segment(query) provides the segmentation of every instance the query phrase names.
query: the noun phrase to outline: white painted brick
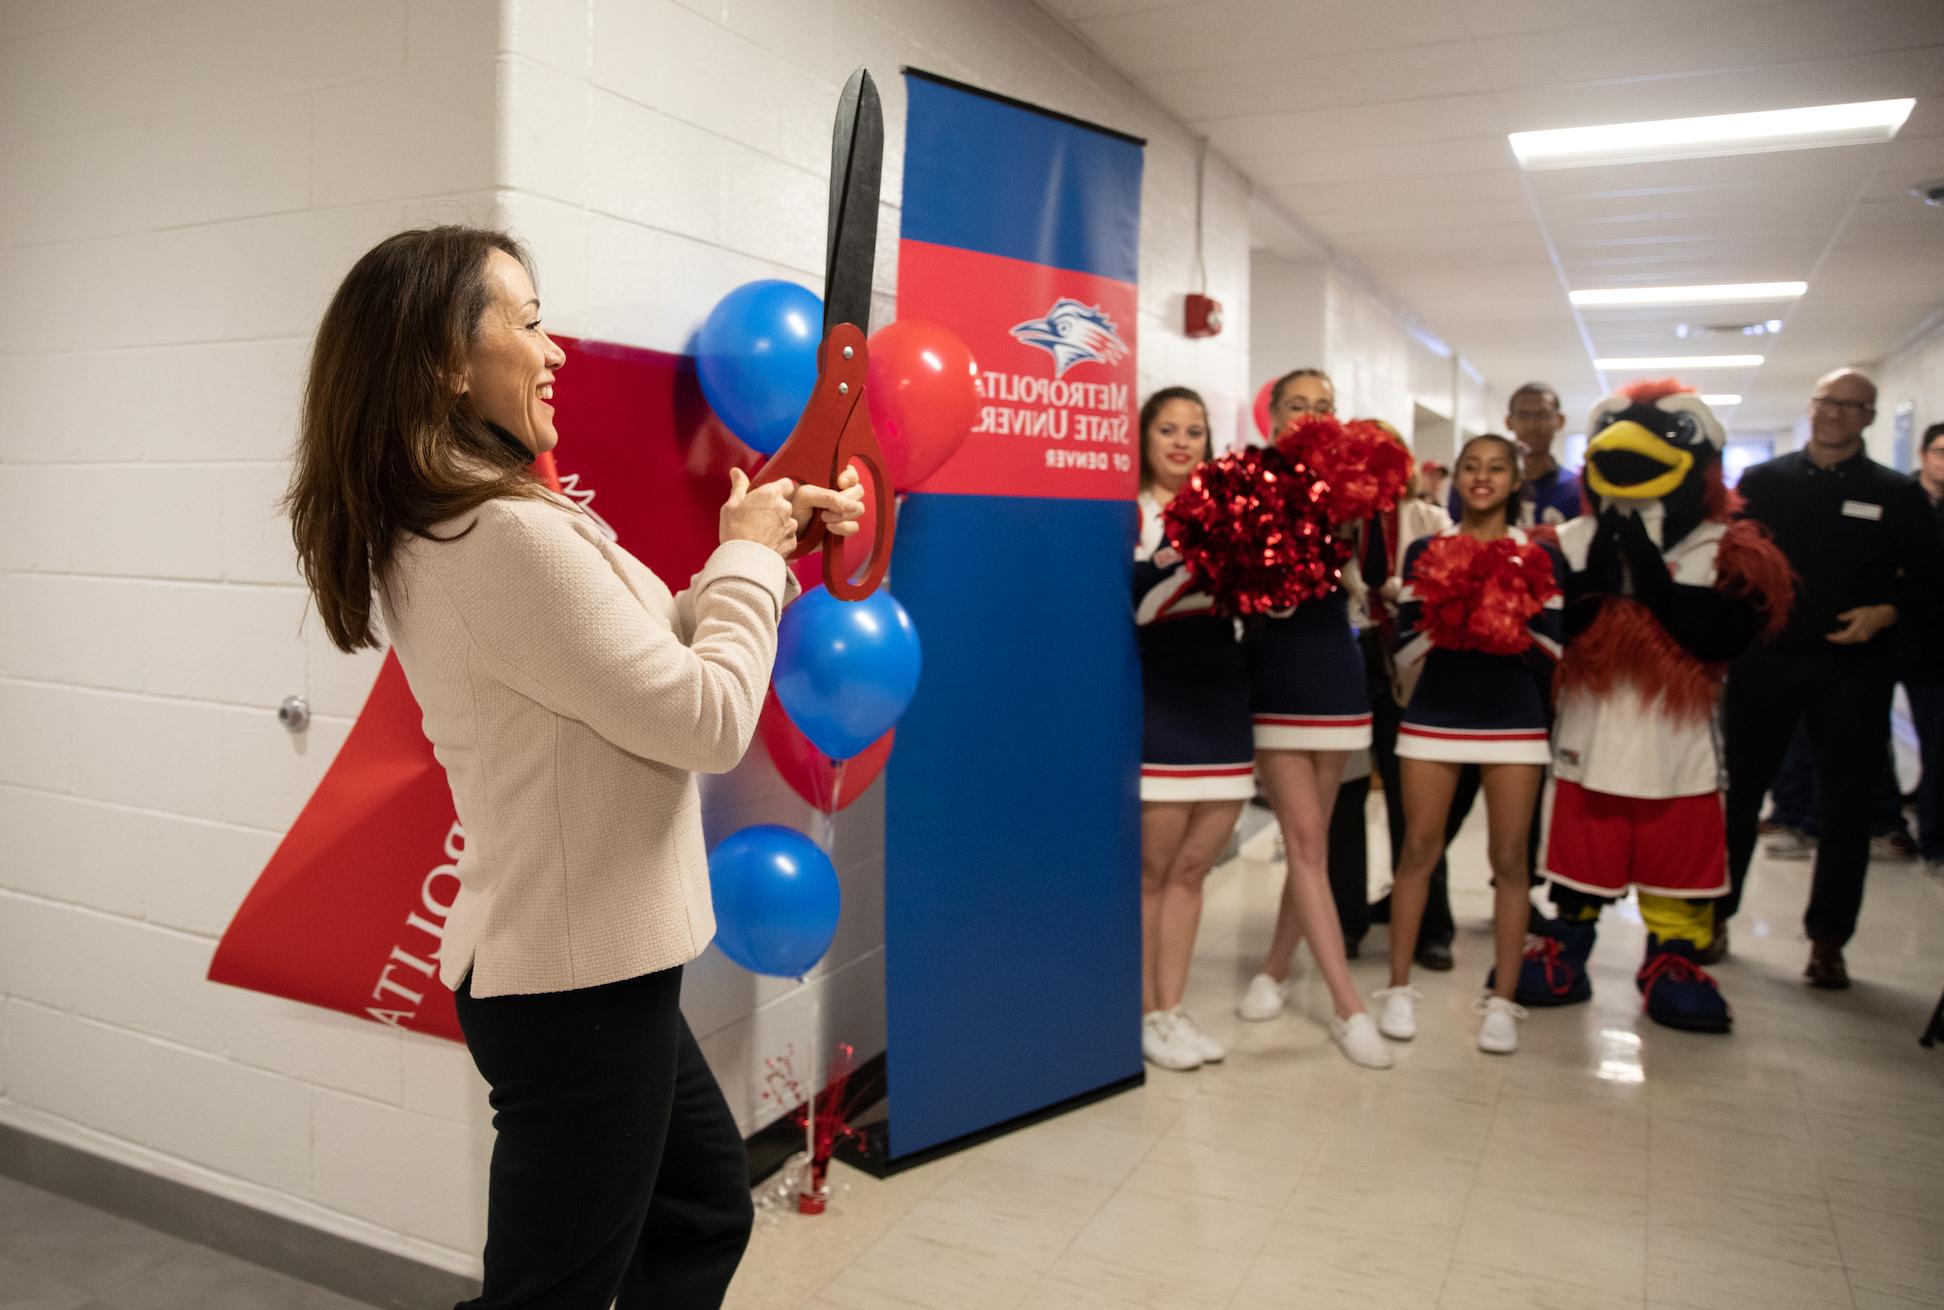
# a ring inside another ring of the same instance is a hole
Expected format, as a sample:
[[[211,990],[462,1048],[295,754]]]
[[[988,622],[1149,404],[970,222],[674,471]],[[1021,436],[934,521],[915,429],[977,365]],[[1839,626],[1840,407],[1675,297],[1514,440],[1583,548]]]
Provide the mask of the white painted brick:
[[[222,468],[216,483],[221,505],[217,517],[220,545],[220,575],[228,580],[275,584],[300,584],[289,522],[277,506],[288,487],[291,470],[283,464]]]
[[[136,917],[144,913],[145,889],[139,863],[128,860],[104,861],[93,858],[93,851],[126,813],[74,798],[0,785],[0,887],[54,900]]]
[[[309,341],[296,339],[0,357],[0,389],[15,407],[15,419],[0,436],[0,459],[17,463],[32,462],[278,460],[287,459],[293,446]]]
[[[103,1132],[152,1145],[146,1130],[154,1117],[146,1095],[154,1044],[133,1033],[117,1030],[15,998],[8,1003],[9,1098]]]
[[[224,710],[213,706],[112,693],[76,691],[72,706],[73,791],[85,797],[209,818],[219,817],[221,793],[219,768]]]
[[[316,93],[314,204],[335,205],[490,187],[494,180],[494,116],[486,111],[494,96],[494,64],[482,58],[419,68],[381,78],[329,88]]]
[[[806,170],[828,169],[830,112],[835,106],[835,88],[737,35],[668,0],[594,0],[594,84],[758,149]]]
[[[47,574],[0,575],[0,667],[11,677],[127,691],[142,690],[150,653],[142,641],[153,583]]]
[[[277,835],[69,797],[0,786],[0,829],[9,839],[0,846],[0,885],[213,938],[221,932],[276,845]]]
[[[145,689],[155,694],[276,708],[286,696],[304,694],[308,653],[300,626],[310,603],[301,589],[165,584],[148,584],[145,621],[139,643],[148,669]]]
[[[308,1084],[331,1088],[395,1105],[401,1096],[400,1032],[381,1024],[271,996],[205,982],[202,987],[214,990],[215,1001],[204,996],[203,1008],[221,1013],[224,1030],[220,1040],[210,1045],[240,1063],[290,1076]]]
[[[12,3],[0,6],[0,42],[44,32],[79,26],[152,4],[157,0],[69,0],[59,5]]]
[[[828,176],[784,164],[768,155],[615,95],[597,94],[592,110],[593,207],[603,212],[813,274],[822,272],[828,200]],[[670,178],[682,178],[681,186],[669,186]]]
[[[149,176],[149,142],[144,123],[133,121],[72,133],[0,143],[0,240],[16,245],[72,240],[145,230],[153,225],[142,182]]]
[[[285,730],[272,709],[223,711],[220,783],[221,805],[218,817],[250,826],[286,831],[308,800],[348,735],[349,725],[341,720],[314,718],[307,731],[294,735]]]
[[[74,349],[139,341],[159,316],[149,309],[148,283],[157,271],[144,266],[153,239],[144,234],[47,245],[0,248],[0,275],[20,312],[0,320],[0,353]]]
[[[165,227],[248,217],[306,208],[311,200],[311,97],[302,93],[257,101],[245,106],[198,110],[151,119],[147,194],[151,204],[149,227]]]
[[[538,270],[537,288],[543,301],[543,313],[549,329],[579,337],[589,332],[589,254],[588,215],[583,209],[522,192],[500,192],[492,223],[508,230],[528,245]]]
[[[216,468],[147,466],[69,469],[61,480],[69,527],[75,538],[69,563],[74,571],[93,574],[213,580],[222,576],[222,517],[213,512],[220,489]]]
[[[833,60],[833,13],[837,6],[835,0],[724,0],[721,20],[730,30],[811,75],[822,77]],[[886,76],[890,70],[876,70],[875,76]]]
[[[589,197],[590,154],[593,148],[589,132],[591,87],[581,78],[514,57],[505,57],[498,63],[497,82],[499,124],[495,178],[500,185],[570,203],[584,203]]]
[[[590,219],[590,268],[598,271],[590,285],[589,330],[599,338],[672,352],[681,352],[709,310],[721,297],[743,283],[760,278],[786,278],[816,289],[818,282],[802,272],[709,245],[598,216]]]
[[[464,59],[490,59],[499,47],[501,19],[497,5],[476,0],[409,0],[407,20],[407,59],[411,66],[447,63]]]
[[[0,992],[64,1010],[72,1008],[85,969],[108,967],[109,961],[88,960],[69,949],[68,943],[75,935],[74,923],[82,912],[71,907],[50,904],[20,896],[0,893]]]
[[[501,7],[503,49],[576,76],[587,77],[591,66],[591,0],[503,0]]]
[[[167,816],[134,815],[143,822],[123,825],[135,853],[112,854],[115,868],[141,870],[144,915],[156,923],[208,936],[220,935],[276,849],[280,834]],[[94,845],[83,842],[84,859]]]
[[[359,714],[374,685],[384,658],[384,650],[367,648],[351,655],[339,651],[331,642],[321,618],[313,611],[307,614],[303,626],[303,640],[306,650],[306,694],[314,713],[354,718]]]
[[[74,774],[75,743],[72,716],[73,694],[67,688],[0,680],[0,738],[0,782],[57,792],[69,790]]]
[[[325,1091],[315,1092],[314,1195],[320,1202],[454,1248],[467,1249],[484,1240],[486,1171],[491,1139],[478,1129]]]
[[[70,567],[75,536],[65,495],[69,474],[66,470],[40,469],[16,465],[0,465],[0,569],[64,571]]]
[[[490,226],[496,211],[497,193],[488,190],[447,193],[443,195],[415,197],[403,201],[398,208],[399,219],[391,230],[447,224],[474,226]]]
[[[138,1141],[217,1170],[292,1193],[305,1194],[311,1181],[311,1091],[299,1082],[175,1047],[155,1045],[148,1056],[146,1081],[123,1092],[142,1103],[143,1135]]]
[[[412,1032],[401,1032],[403,1067],[402,1107],[410,1111],[463,1124],[476,1131],[490,1116],[487,1099],[489,1089],[463,1044]]]
[[[224,1000],[206,977],[213,942],[127,919],[76,909],[62,926],[58,942],[72,974],[70,1008],[88,1017],[215,1053],[222,1050],[226,1027]]]

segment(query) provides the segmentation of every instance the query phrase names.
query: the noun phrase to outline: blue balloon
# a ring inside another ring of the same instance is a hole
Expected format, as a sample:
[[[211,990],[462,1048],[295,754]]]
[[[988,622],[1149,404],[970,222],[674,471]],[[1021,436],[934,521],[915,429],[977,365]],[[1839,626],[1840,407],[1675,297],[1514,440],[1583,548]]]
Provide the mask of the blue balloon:
[[[812,392],[817,374],[817,352],[822,336],[823,304],[817,295],[794,283],[768,278],[746,284],[727,294],[710,313],[695,338],[698,378],[707,403],[738,438],[762,454],[773,454],[787,440]]]
[[[715,944],[735,963],[756,973],[795,978],[809,971],[825,954],[833,939],[840,915],[841,891],[835,870],[824,851],[803,834],[785,826],[764,824],[738,830],[715,848],[708,860],[717,930]]]
[[[844,760],[859,754],[895,725],[915,694],[921,671],[921,653],[917,630],[902,605],[882,586],[861,602],[842,601],[820,586],[803,594],[782,613],[773,685],[780,703],[796,727],[831,759]]]

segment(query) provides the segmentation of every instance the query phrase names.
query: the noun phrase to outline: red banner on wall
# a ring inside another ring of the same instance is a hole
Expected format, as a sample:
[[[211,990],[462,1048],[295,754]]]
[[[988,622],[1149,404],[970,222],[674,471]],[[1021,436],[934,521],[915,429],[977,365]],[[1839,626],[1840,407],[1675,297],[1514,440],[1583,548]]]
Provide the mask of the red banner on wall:
[[[465,847],[447,780],[421,728],[422,716],[395,655],[390,653],[340,753],[233,918],[211,962],[211,979],[454,1040],[460,1039],[451,993],[436,978],[446,916],[459,885],[456,865]],[[702,400],[691,359],[600,342],[556,338],[569,355],[555,395],[557,425],[564,435],[556,460],[561,489],[674,589],[680,590],[717,545],[719,512],[730,467],[757,468],[763,460],[727,432]]]

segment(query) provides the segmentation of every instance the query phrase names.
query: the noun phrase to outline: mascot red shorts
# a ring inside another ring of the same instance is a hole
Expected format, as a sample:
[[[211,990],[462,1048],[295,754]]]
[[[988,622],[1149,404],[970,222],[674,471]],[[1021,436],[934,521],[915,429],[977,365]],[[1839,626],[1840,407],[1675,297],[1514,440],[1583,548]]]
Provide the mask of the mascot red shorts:
[[[1645,892],[1680,898],[1704,898],[1726,894],[1728,887],[1723,804],[1719,792],[1668,798],[1637,798],[1592,791],[1569,781],[1555,780],[1548,798],[1544,865],[1546,875],[1563,884],[1594,895],[1619,897],[1631,885]]]

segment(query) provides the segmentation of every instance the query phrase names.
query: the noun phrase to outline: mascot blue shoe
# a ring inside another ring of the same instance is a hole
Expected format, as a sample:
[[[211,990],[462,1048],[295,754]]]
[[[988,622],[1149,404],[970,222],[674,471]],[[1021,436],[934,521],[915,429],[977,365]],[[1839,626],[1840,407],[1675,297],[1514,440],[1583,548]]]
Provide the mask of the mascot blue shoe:
[[[1645,959],[1636,979],[1647,1017],[1665,1026],[1686,1031],[1724,1033],[1732,1028],[1732,1013],[1714,978],[1696,963],[1694,943],[1681,938],[1664,941],[1649,935]]]
[[[1515,991],[1515,1002],[1529,1008],[1569,1005],[1590,1000],[1593,991],[1585,967],[1597,937],[1597,921],[1572,922],[1560,919],[1546,920],[1544,932],[1529,937]],[[1488,991],[1495,985],[1495,968],[1484,985]]]

